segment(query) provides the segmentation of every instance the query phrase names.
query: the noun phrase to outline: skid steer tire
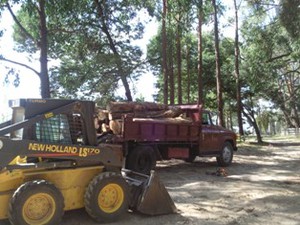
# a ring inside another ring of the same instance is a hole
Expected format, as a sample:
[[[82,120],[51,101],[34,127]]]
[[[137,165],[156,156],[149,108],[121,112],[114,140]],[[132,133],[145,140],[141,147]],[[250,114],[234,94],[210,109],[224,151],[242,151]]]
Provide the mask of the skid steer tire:
[[[137,146],[132,150],[126,158],[126,167],[127,169],[132,170],[136,172],[145,174],[149,175],[151,170],[154,170],[156,166],[156,155],[154,149],[150,146]]]
[[[85,208],[88,214],[95,220],[99,222],[104,223],[113,222],[121,219],[125,214],[128,210],[129,204],[129,198],[128,185],[125,180],[122,176],[112,172],[103,172],[95,177],[90,183],[87,188],[84,198]]]
[[[30,181],[23,184],[15,191],[9,203],[8,216],[10,223],[14,225],[55,225],[59,224],[61,220],[64,213],[64,202],[63,197],[60,191],[52,184],[44,180],[36,180],[34,181]]]

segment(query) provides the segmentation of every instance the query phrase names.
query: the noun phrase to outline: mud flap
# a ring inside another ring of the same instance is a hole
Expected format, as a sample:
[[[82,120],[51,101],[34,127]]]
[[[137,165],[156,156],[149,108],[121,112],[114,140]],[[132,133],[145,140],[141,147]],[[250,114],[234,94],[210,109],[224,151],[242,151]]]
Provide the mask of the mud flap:
[[[151,171],[151,175],[149,176],[131,171],[127,170],[124,170],[125,178],[131,187],[131,202],[130,206],[132,209],[147,215],[152,215],[150,216],[176,213],[177,211],[176,207],[170,196],[162,182],[160,180],[158,175],[153,171]]]

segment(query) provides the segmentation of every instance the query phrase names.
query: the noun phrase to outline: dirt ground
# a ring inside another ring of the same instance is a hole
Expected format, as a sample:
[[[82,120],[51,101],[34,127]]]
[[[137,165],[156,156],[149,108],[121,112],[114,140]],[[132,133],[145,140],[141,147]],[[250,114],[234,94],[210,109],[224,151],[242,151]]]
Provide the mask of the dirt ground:
[[[209,159],[203,158],[196,158],[195,163],[186,163],[180,160],[172,160],[158,163],[157,171],[175,203],[178,210],[176,214],[160,216],[146,216],[136,213],[128,213],[123,221],[110,224],[115,225],[146,225],[150,224],[163,225],[172,225],[176,224],[181,225],[191,224],[220,225],[260,224],[269,225],[300,225],[300,139],[291,142],[284,140],[280,140],[271,144],[263,146],[250,145],[246,143],[241,145],[238,151],[234,156],[233,164],[225,170],[229,176],[217,176],[213,173],[218,169],[214,158]],[[96,225],[97,223],[90,219],[84,210],[77,210],[65,213],[61,225]]]

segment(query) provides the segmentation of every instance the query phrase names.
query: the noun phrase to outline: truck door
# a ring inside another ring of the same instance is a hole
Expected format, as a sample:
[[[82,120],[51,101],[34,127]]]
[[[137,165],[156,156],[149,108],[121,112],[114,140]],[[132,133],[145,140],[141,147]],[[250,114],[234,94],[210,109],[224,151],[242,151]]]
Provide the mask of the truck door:
[[[220,131],[220,130],[217,126],[213,124],[211,116],[209,112],[207,111],[203,111],[202,114],[202,128],[201,147],[201,152],[207,154],[217,152],[219,149],[219,143],[218,138]]]

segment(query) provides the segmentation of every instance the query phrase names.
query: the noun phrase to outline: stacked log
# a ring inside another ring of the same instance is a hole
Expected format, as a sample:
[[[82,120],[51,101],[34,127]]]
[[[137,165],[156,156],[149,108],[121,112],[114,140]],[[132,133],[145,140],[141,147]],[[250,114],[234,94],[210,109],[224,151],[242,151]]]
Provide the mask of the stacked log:
[[[169,107],[166,105],[157,103],[149,102],[144,102],[140,103],[134,102],[112,102],[108,105],[107,109],[109,113],[109,120],[121,119],[123,115],[127,115],[136,118],[173,118],[178,117],[181,113],[182,115],[182,111],[180,108],[176,107]]]
[[[105,125],[106,123],[110,130],[115,134],[121,134],[123,125],[122,117],[126,115],[134,118],[142,118],[146,120],[149,119],[164,119],[169,118],[167,119],[179,117],[183,112],[179,107],[169,106],[162,104],[150,102],[110,102],[108,105],[106,110],[98,110],[98,118],[103,120]],[[106,130],[102,132],[108,132]]]
[[[157,111],[164,110],[168,109],[168,106],[163,104],[156,103],[150,102],[111,102],[107,105],[107,109],[110,113],[119,112],[127,113],[130,112],[151,111]]]
[[[123,121],[119,119],[118,120],[114,119],[116,120],[110,120],[109,123],[109,127],[115,135],[116,133],[117,135],[122,133]]]

